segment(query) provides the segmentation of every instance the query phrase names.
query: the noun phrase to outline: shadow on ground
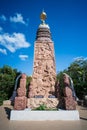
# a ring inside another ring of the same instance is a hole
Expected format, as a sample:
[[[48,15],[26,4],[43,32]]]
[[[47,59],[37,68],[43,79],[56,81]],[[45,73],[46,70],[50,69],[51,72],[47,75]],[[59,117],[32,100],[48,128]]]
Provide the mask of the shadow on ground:
[[[4,108],[7,115],[7,117],[10,121],[10,118],[11,108],[5,107]]]
[[[81,120],[87,120],[87,118],[80,117]]]

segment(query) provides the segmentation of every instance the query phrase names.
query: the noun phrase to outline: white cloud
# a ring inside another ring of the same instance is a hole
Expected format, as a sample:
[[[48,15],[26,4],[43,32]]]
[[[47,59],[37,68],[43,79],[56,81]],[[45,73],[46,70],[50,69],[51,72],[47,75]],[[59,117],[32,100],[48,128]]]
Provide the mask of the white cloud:
[[[79,56],[81,57],[78,57],[74,58],[74,61],[82,61],[87,60],[87,57]]]
[[[27,24],[24,20],[22,14],[16,13],[16,15],[12,17],[10,17],[10,21],[16,23],[21,23],[27,25]]]
[[[5,47],[11,52],[13,53],[14,52],[18,49],[24,48],[28,48],[30,45],[26,40],[25,35],[21,33],[14,33],[11,35],[8,33],[3,33],[5,34],[1,34],[0,37],[0,45],[4,46]]]
[[[75,56],[74,61],[78,61],[83,59],[83,57],[81,55],[80,57],[76,57]]]
[[[2,53],[6,55],[7,55],[7,53],[6,49],[1,49],[0,47],[0,53]]]
[[[28,57],[28,55],[19,55],[19,58],[22,60],[26,60]]]
[[[0,18],[1,20],[6,21],[7,20],[5,16],[6,15],[1,15]]]

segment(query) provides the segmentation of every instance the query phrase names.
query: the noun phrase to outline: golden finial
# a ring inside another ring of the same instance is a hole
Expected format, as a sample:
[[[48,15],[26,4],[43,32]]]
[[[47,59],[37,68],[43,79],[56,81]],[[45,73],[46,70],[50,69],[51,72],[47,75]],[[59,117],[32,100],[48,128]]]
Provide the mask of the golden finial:
[[[45,24],[45,20],[47,17],[46,13],[43,11],[45,10],[43,10],[40,16],[40,18],[42,22],[42,24]]]

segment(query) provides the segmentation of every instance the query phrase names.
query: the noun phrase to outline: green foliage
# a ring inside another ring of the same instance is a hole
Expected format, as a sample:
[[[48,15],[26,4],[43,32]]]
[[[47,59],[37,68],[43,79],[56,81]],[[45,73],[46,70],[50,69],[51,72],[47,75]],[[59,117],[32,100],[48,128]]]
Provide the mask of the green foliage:
[[[74,83],[74,87],[76,92],[76,94],[79,99],[83,99],[84,95],[87,95],[87,60],[84,59],[84,58],[80,58],[82,59],[76,60],[72,63],[71,64],[67,69],[62,72],[58,73],[57,78],[58,79],[59,79],[61,83],[60,83],[62,88],[63,84],[61,79],[63,78],[62,77],[62,73],[67,73],[72,79]]]
[[[59,109],[55,108],[46,108],[48,107],[44,104],[41,104],[40,106],[33,110],[38,110],[45,111],[43,110],[50,111],[57,111]]]
[[[36,110],[46,110],[47,108],[45,104],[41,104],[40,106],[35,109]]]
[[[60,83],[60,95],[63,96],[63,90],[64,86],[63,77],[63,72],[59,72],[57,75],[57,81],[61,82]]]
[[[10,98],[12,94],[14,88],[15,82],[16,77],[21,73],[19,71],[18,73],[16,69],[12,69],[12,68],[6,65],[4,66],[2,67],[4,68],[0,68],[0,106],[2,104],[3,100],[6,100]]]
[[[13,69],[7,65],[6,65],[1,68],[0,69],[0,105],[2,105],[3,101],[4,100],[5,100],[9,99],[12,95],[14,88],[16,79],[18,76],[18,74],[19,76],[21,72],[18,72],[17,69]],[[26,84],[28,90],[28,88],[32,78],[31,76],[27,76],[27,83]],[[18,84],[19,86],[19,82],[18,80]]]
[[[31,76],[27,76],[26,83],[26,87],[27,91],[26,95],[28,96],[28,92],[31,80],[32,80],[32,77]]]
[[[31,76],[27,76],[26,86],[28,90],[28,88],[32,79],[32,77]]]
[[[5,92],[1,91],[0,92],[0,105],[2,105],[3,101],[3,100],[7,100],[8,98],[8,96]]]

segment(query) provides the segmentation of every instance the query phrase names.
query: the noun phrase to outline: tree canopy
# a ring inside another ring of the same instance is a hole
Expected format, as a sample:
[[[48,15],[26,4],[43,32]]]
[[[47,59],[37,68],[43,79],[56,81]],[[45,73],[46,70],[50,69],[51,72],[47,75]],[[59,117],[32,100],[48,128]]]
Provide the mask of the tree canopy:
[[[7,65],[5,65],[1,68],[0,69],[0,106],[2,104],[3,100],[7,100],[10,99],[10,98],[12,95],[14,88],[16,79],[18,76],[19,75],[22,73],[20,72],[16,69],[14,69]],[[30,77],[32,76],[27,76],[27,80],[26,84],[27,90],[28,88],[29,84],[32,78]],[[19,86],[19,81],[18,84]]]
[[[70,65],[67,69],[63,71],[58,73],[57,75],[57,79],[61,78],[61,73],[65,73],[64,72],[68,74],[72,79],[74,83],[74,86],[77,96],[79,99],[83,99],[84,95],[87,95],[87,59],[82,58],[78,58],[80,59],[77,59],[72,63]]]
[[[13,69],[9,66],[8,65],[4,65],[1,69],[0,67],[0,104],[2,104],[3,100],[9,99],[11,97],[15,82],[16,77],[22,72],[18,72],[17,69]]]

